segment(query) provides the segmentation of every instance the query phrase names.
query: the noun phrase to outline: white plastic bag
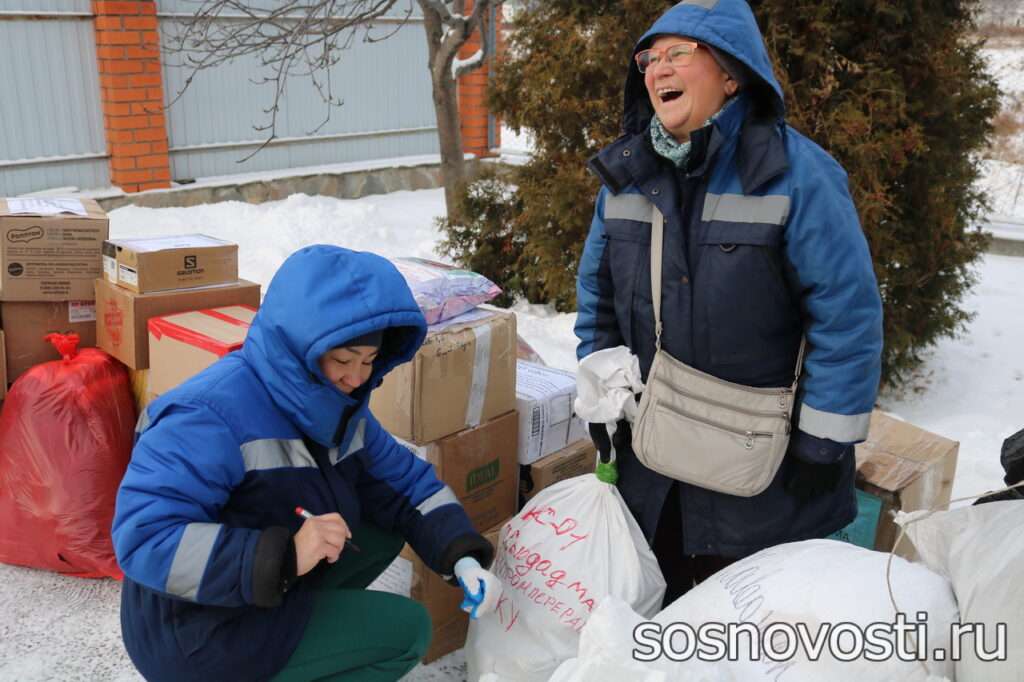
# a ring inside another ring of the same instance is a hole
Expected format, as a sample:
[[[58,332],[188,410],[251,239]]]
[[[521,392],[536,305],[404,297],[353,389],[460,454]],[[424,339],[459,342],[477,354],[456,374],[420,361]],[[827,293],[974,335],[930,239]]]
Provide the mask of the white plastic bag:
[[[1024,509],[1022,501],[1002,501],[939,512],[922,511],[899,515],[897,522],[904,527],[924,563],[930,568],[950,579],[959,606],[961,623],[984,625],[983,637],[977,639],[985,658],[993,658],[1004,647],[1005,660],[982,660],[976,651],[976,633],[965,634],[961,639],[961,660],[956,663],[956,678],[961,682],[1019,682],[1024,679]],[[1005,624],[1005,647],[1000,646],[997,624]]]
[[[733,678],[715,670],[712,664],[690,663],[685,666],[653,665],[632,660],[630,653],[634,648],[633,629],[646,619],[633,611],[629,605],[613,596],[608,596],[595,610],[581,634],[577,656],[563,663],[548,682],[733,682]]]
[[[525,508],[501,529],[495,562],[491,569],[503,582],[503,592],[495,613],[471,622],[466,647],[470,681],[489,673],[497,675],[486,679],[540,682],[548,680],[560,664],[578,653],[579,634],[592,613],[609,594],[620,598],[639,614],[654,615],[660,606],[666,587],[656,560],[615,486],[599,480],[593,473],[556,483],[533,498]]]
[[[773,624],[802,625],[816,641],[825,627],[849,624],[862,630],[874,623],[893,623],[895,618],[886,581],[888,554],[830,540],[813,540],[777,546],[752,555],[720,571],[683,596],[653,618],[663,634],[671,624],[684,624],[696,631],[705,624],[753,624],[763,634]],[[769,682],[930,682],[953,678],[953,665],[947,661],[902,661],[895,656],[877,662],[861,658],[850,661],[839,661],[829,653],[826,635],[821,656],[813,661],[800,649],[787,661],[774,661],[762,652],[760,659],[751,659],[745,635],[716,662],[696,655],[674,662],[667,655],[643,664],[634,659],[633,650],[647,651],[646,634],[637,645],[633,632],[641,618],[621,606],[605,602],[583,632],[577,660],[559,671],[567,682],[582,682],[585,678],[572,676],[580,669],[606,669],[608,664],[639,667],[643,674],[658,670],[666,675],[666,682]],[[927,568],[894,556],[891,574],[894,597],[913,625],[919,612],[927,613],[927,652],[939,647],[949,650],[949,626],[958,616],[949,582]],[[685,636],[673,636],[672,649],[679,652],[686,644]],[[849,634],[839,637],[839,647],[847,651],[853,642]],[[773,646],[777,652],[783,650],[785,642],[776,636]]]
[[[578,395],[574,403],[574,412],[587,422],[605,424],[608,429],[609,436],[614,433],[616,422],[624,417],[632,424],[637,412],[636,394],[642,392],[644,387],[642,382],[638,358],[624,345],[593,352],[580,361],[577,376]]]

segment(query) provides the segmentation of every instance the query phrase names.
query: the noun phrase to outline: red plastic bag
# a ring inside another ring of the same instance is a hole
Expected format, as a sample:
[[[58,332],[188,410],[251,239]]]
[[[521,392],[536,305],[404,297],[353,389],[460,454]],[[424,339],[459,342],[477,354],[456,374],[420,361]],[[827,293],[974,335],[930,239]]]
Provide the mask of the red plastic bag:
[[[77,334],[46,336],[64,356],[63,360],[44,363],[31,368],[14,383],[0,414],[0,562],[42,568],[83,577],[123,577],[114,555],[110,532],[117,490],[130,458],[136,417],[129,376],[125,367],[102,351],[90,347],[76,353]]]

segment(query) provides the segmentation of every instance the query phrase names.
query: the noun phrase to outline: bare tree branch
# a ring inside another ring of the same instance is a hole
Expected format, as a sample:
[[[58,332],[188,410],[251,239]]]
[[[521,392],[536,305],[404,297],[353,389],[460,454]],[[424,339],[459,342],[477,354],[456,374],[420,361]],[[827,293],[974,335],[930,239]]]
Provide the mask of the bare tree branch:
[[[178,32],[171,34],[167,51],[180,57],[187,74],[184,84],[171,100],[171,106],[182,97],[199,73],[247,56],[256,55],[270,74],[257,82],[273,87],[272,103],[263,111],[270,117],[268,123],[253,126],[255,130],[270,133],[270,138],[256,151],[240,161],[248,160],[276,137],[277,122],[288,79],[292,77],[309,78],[327,107],[325,118],[309,135],[319,130],[329,121],[332,107],[341,105],[342,100],[333,95],[330,70],[359,35],[366,42],[376,42],[392,35],[407,23],[412,11],[411,3],[405,13],[393,19],[398,25],[383,38],[372,35],[375,23],[385,16],[400,0],[282,0],[269,9],[256,9],[246,0],[202,0],[193,17],[183,22]]]
[[[342,98],[334,96],[331,70],[358,38],[366,44],[386,40],[410,22],[415,1],[423,13],[446,199],[450,212],[455,205],[455,189],[462,180],[464,165],[456,83],[458,77],[480,66],[495,49],[486,21],[500,0],[476,0],[471,13],[465,12],[466,0],[277,0],[265,3],[268,8],[255,8],[253,0],[197,0],[198,7],[193,16],[181,22],[178,31],[167,33],[167,53],[180,60],[187,76],[169,106],[181,99],[199,73],[220,67],[239,58],[255,58],[266,73],[252,82],[272,88],[271,102],[263,111],[268,120],[253,127],[268,138],[239,162],[252,158],[278,138],[277,125],[289,78],[308,79],[326,106],[325,117],[309,135],[321,130],[329,121],[333,107],[342,105]],[[481,30],[481,49],[469,59],[456,61],[458,53],[476,30]],[[387,14],[402,1],[409,6],[396,16]],[[377,30],[384,18],[395,27]]]

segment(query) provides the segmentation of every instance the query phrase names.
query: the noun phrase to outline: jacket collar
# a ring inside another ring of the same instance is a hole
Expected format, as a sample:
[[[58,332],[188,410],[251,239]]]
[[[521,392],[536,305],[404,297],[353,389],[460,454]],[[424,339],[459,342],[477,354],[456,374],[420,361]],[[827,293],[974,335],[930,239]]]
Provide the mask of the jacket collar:
[[[703,129],[695,133],[694,148],[701,146],[706,149],[702,161],[687,174],[691,177],[700,176],[708,172],[714,163],[726,161],[732,157],[745,194],[751,194],[766,183],[784,173],[789,167],[784,138],[785,126],[781,119],[755,117],[745,96],[741,95],[738,100],[721,113],[709,129]],[[648,179],[660,172],[661,158],[652,148],[648,139],[648,132],[623,135],[588,160],[588,166],[615,195],[632,186],[642,187]]]

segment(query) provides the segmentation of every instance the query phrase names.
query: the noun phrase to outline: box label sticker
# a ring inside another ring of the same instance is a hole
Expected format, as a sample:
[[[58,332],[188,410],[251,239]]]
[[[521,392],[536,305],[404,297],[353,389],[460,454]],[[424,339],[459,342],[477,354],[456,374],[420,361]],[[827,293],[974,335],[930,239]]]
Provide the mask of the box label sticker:
[[[497,459],[467,473],[466,484],[466,492],[471,492],[475,489],[493,482],[498,479],[500,471],[500,460]]]
[[[90,301],[69,301],[68,305],[69,315],[69,323],[78,323],[96,321],[96,307],[94,302]]]
[[[133,286],[138,286],[138,274],[136,270],[119,263],[118,268],[118,281],[124,282]]]
[[[103,258],[103,268],[106,279],[110,282],[116,284],[117,282],[117,267],[116,258],[104,255]]]
[[[49,216],[67,213],[84,217],[88,215],[81,201],[76,199],[44,198],[12,198],[7,200],[9,214],[27,214],[43,216]]]

